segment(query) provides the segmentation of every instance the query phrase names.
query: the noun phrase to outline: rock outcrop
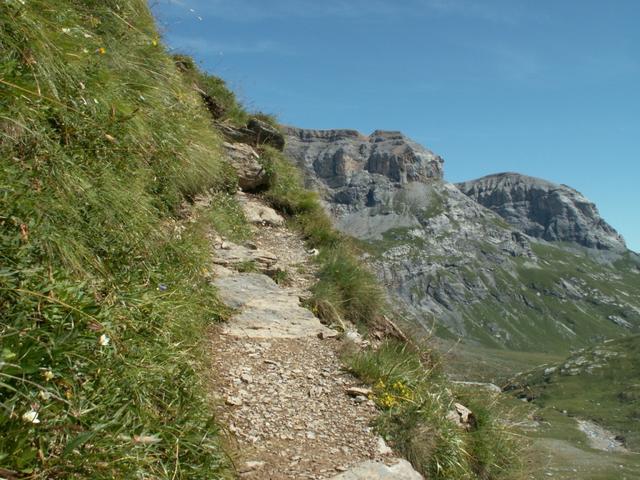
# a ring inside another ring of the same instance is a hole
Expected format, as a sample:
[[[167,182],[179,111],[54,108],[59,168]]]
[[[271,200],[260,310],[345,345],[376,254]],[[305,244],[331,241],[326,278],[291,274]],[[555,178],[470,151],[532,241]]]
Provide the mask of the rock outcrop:
[[[434,179],[441,179],[443,175],[443,159],[400,133],[387,131],[376,131],[369,136],[365,136],[354,130],[306,130],[286,127],[287,142],[286,149],[289,155],[297,159],[312,176],[332,190],[331,201],[339,204],[365,206],[372,206],[380,203],[380,198],[386,192],[409,182],[423,182]]]
[[[550,241],[561,241],[574,242],[587,247],[601,249],[626,250],[626,246],[622,237],[600,216],[596,206],[579,192],[565,185],[560,185],[544,180],[515,173],[501,173],[483,177],[479,179],[456,184],[461,191],[482,205],[497,213],[512,225],[530,236]]]
[[[266,171],[260,162],[260,157],[256,151],[250,146],[242,143],[232,143],[224,142],[223,145],[228,161],[236,171],[238,176],[238,183],[241,188],[246,191],[251,191],[257,189],[266,185],[268,180]]]

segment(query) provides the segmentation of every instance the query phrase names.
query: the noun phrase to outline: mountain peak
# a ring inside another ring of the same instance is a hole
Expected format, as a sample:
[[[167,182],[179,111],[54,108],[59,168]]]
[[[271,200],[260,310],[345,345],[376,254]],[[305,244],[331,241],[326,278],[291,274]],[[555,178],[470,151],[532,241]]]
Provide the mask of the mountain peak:
[[[625,250],[626,246],[623,237],[601,217],[595,204],[590,201],[582,194],[569,186],[513,172],[505,172],[490,175],[474,180],[455,184],[461,191],[482,205],[490,209],[530,236],[550,241],[565,241],[577,243],[586,247],[607,250]]]
[[[355,130],[313,130],[285,127],[285,133],[287,137],[287,151],[293,157],[301,160],[319,177],[335,186],[348,186],[352,177],[358,175],[372,176],[381,175],[394,183],[421,182],[443,179],[443,159],[426,148],[397,131],[377,130],[367,137]]]

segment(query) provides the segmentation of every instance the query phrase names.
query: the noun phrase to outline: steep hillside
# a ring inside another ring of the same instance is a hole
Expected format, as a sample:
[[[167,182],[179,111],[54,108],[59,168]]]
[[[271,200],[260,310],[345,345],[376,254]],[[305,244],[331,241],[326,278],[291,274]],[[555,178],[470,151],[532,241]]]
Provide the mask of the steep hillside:
[[[600,339],[627,335],[640,330],[640,263],[636,254],[618,249],[613,253],[583,247],[577,243],[545,242],[532,237],[442,179],[442,159],[397,132],[376,132],[369,137],[350,131],[319,131],[288,128],[286,153],[305,171],[308,185],[319,191],[338,229],[363,240],[371,261],[379,276],[407,314],[427,329],[435,325],[440,336],[452,339],[461,338],[484,347],[551,352],[568,352],[571,347],[587,345]],[[589,225],[579,217],[563,227],[566,231],[581,231],[584,238],[604,238],[605,224],[594,217]],[[588,204],[574,196],[575,205]],[[614,232],[609,238],[619,239]]]
[[[221,200],[236,189],[235,175],[221,156],[221,139],[209,126],[209,117],[197,94],[187,85],[162,46],[146,1],[34,1],[0,2],[0,300],[0,465],[5,478],[160,478],[166,476],[198,478],[223,477],[230,467],[218,437],[199,374],[200,344],[205,327],[226,315],[202,269],[209,256],[204,216],[195,215],[190,222],[179,214],[184,201],[209,189]],[[231,224],[234,218],[231,203],[222,201],[216,217]]]

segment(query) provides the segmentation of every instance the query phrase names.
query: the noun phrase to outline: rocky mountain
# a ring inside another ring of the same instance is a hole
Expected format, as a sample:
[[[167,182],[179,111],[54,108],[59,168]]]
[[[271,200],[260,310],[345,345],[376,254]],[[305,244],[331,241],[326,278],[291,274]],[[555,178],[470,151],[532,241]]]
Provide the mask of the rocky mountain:
[[[560,185],[541,179],[513,173],[502,173],[483,177],[479,179],[456,184],[461,191],[479,203],[495,212],[512,225],[530,236],[550,241],[561,241],[574,242],[587,247],[600,249],[627,250],[623,239],[599,214],[597,207],[579,192],[565,185]]]
[[[625,335],[640,330],[640,262],[635,254],[626,250],[622,238],[598,216],[596,207],[571,188],[510,174],[456,186],[443,180],[443,159],[398,132],[377,131],[368,137],[350,129],[322,131],[286,128],[286,154],[305,171],[308,185],[319,192],[338,229],[363,241],[370,263],[409,318],[428,329],[435,327],[441,338],[462,338],[479,346],[563,352],[575,346],[587,345],[594,340]]]

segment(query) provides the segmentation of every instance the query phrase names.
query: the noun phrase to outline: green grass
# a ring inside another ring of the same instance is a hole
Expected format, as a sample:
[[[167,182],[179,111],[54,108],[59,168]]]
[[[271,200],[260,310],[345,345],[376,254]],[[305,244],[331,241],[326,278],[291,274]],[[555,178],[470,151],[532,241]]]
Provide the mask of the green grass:
[[[494,400],[482,393],[453,389],[430,354],[415,347],[394,341],[386,341],[379,348],[345,354],[346,361],[352,372],[373,386],[373,399],[382,410],[376,426],[379,432],[426,477],[432,479],[481,479],[520,478],[523,472],[520,454],[509,430],[501,424],[499,410]],[[462,403],[474,412],[476,425],[469,430],[460,427],[447,418],[455,402]]]
[[[563,362],[548,364],[519,376],[512,384],[517,387],[514,391],[516,395],[528,395],[534,398],[534,404],[541,408],[542,416],[551,415],[566,411],[568,415],[590,420],[614,432],[622,437],[628,448],[636,452],[640,451],[640,430],[638,426],[640,418],[640,336],[633,336],[628,338],[612,341],[605,344],[575,353]],[[554,367],[557,369],[553,372],[545,374],[545,369]]]
[[[335,230],[328,216],[321,206],[317,195],[304,188],[304,184],[299,171],[281,152],[269,147],[262,147],[261,157],[270,178],[269,188],[264,194],[265,199],[275,208],[290,216],[292,226],[302,232],[306,239],[309,247],[318,249],[319,254],[316,258],[319,265],[318,281],[312,289],[313,296],[309,301],[309,306],[314,313],[327,322],[341,326],[345,320],[363,328],[374,327],[387,311],[386,297],[376,278],[359,258],[362,253],[353,240]]]
[[[191,86],[197,94],[201,96],[205,105],[213,117],[219,120],[226,121],[236,126],[244,126],[249,121],[250,116],[238,101],[234,93],[227,86],[224,80],[218,77],[202,71],[191,57],[182,54],[178,54],[173,57],[178,68],[185,78],[187,84]],[[265,115],[260,115],[261,120]]]
[[[187,222],[178,218],[182,203],[210,189],[221,199],[235,189],[236,179],[219,154],[220,139],[209,126],[210,118],[192,87],[187,85],[160,43],[147,3],[141,0],[113,1],[36,0],[27,2],[11,1],[0,3],[0,170],[0,353],[0,467],[36,478],[222,478],[230,471],[201,381],[201,339],[206,328],[226,315],[201,269],[210,256],[205,215]],[[221,201],[214,201],[213,214],[219,224],[242,230],[241,219]]]

